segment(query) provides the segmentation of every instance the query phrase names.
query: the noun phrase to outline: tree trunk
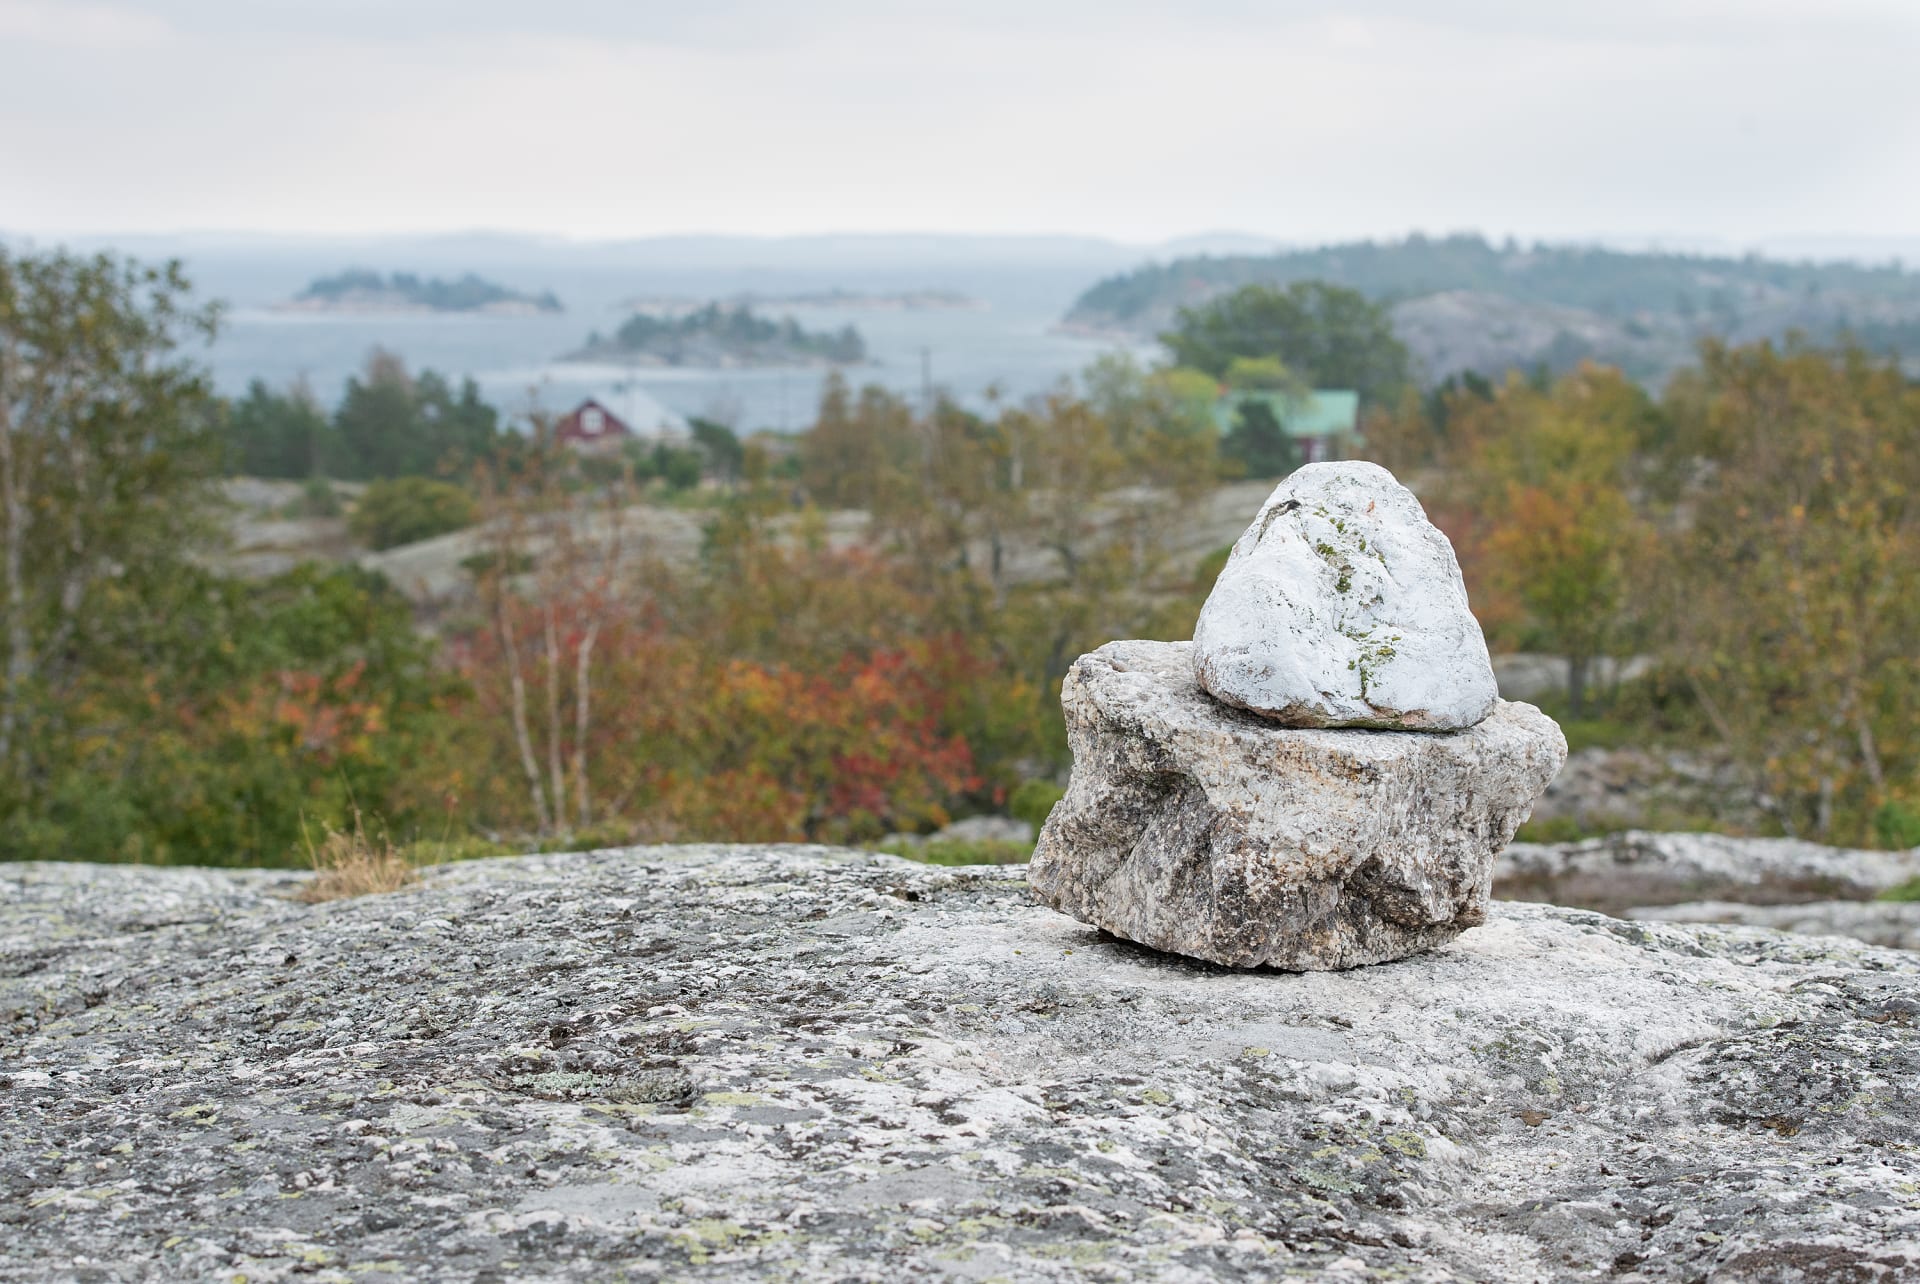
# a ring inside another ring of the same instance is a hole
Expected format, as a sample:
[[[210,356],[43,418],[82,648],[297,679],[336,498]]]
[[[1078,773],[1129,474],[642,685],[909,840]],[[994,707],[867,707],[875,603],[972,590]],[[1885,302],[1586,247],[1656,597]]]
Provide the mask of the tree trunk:
[[[517,747],[528,781],[538,830],[544,835],[553,832],[553,827],[528,726],[526,690],[504,587],[497,589],[496,608],[496,623],[508,664],[510,678],[511,716]]]
[[[1569,707],[1569,717],[1574,720],[1584,719],[1586,708],[1586,691],[1591,657],[1583,655],[1569,655],[1567,659]]]
[[[588,627],[576,651],[576,697],[574,747],[574,789],[579,825],[583,830],[591,825],[587,748],[590,723],[590,671],[591,657],[599,628],[599,620],[594,620]]]
[[[554,605],[549,597],[544,610],[544,647],[548,725],[548,765],[551,784],[551,799],[556,830],[566,825],[567,813],[563,759],[559,668],[560,660]]]
[[[1885,788],[1885,773],[1868,716],[1864,711],[1856,714],[1856,727],[1858,743],[1863,764],[1876,794],[1882,793]]]

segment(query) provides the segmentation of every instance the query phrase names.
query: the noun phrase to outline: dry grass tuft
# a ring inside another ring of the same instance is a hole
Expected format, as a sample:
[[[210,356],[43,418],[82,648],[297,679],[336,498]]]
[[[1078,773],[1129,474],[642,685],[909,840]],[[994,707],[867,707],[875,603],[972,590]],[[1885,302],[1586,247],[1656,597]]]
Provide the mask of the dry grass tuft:
[[[370,833],[360,812],[356,807],[351,828],[345,831],[323,823],[321,840],[316,844],[308,834],[305,842],[315,875],[296,898],[309,904],[394,891],[413,883],[417,877],[413,864],[383,829]]]

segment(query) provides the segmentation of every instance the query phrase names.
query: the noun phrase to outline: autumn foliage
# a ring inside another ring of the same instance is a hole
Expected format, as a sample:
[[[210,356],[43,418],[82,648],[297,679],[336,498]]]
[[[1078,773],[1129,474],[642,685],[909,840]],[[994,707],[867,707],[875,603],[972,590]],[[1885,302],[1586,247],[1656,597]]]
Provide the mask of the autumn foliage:
[[[575,458],[541,431],[500,436],[477,410],[434,493],[476,520],[463,591],[423,612],[370,571],[307,565],[258,581],[220,574],[210,491],[221,411],[185,346],[210,325],[179,277],[111,260],[0,259],[0,632],[0,854],[228,863],[305,862],[302,834],[347,834],[363,815],[398,843],[479,839],[498,848],[660,840],[868,840],[1050,793],[1068,766],[1057,701],[1061,674],[1077,654],[1116,637],[1185,637],[1219,562],[1181,540],[1222,475],[1208,379],[1110,358],[1074,384],[1020,405],[913,405],[881,389],[830,384],[813,431],[769,448],[703,424],[704,487],[690,446],[669,496],[630,458]],[[1911,842],[1920,820],[1920,394],[1901,366],[1860,350],[1710,345],[1657,396],[1609,368],[1456,380],[1380,411],[1397,380],[1383,381],[1364,430],[1372,451],[1410,483],[1454,546],[1493,650],[1544,652],[1565,662],[1568,724],[1613,719],[1628,736],[1671,735],[1734,764],[1773,829],[1838,842]],[[699,514],[699,555],[652,547],[642,518],[663,502]],[[1653,668],[1636,695],[1593,677],[1628,656]]]

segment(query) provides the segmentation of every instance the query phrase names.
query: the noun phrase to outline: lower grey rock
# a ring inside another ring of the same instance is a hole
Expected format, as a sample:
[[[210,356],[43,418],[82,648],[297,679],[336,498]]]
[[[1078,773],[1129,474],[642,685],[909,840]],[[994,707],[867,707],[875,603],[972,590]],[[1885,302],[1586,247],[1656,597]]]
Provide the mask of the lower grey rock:
[[[1188,643],[1110,642],[1076,662],[1065,679],[1062,696],[1074,765],[1067,792],[1041,830],[1030,872],[1040,901],[1131,941],[1227,965],[1312,969],[1343,968],[1400,958],[1444,942],[1484,918],[1494,853],[1507,842],[1566,755],[1557,725],[1530,705],[1504,704],[1473,728],[1448,734],[1283,728],[1212,700],[1191,676]]]
[[[1786,838],[1744,838],[1702,833],[1654,833],[1631,831],[1577,842],[1550,844],[1514,843],[1501,854],[1495,868],[1494,893],[1504,899],[1537,900],[1620,913],[1629,908],[1709,900],[1759,904],[1786,904],[1822,900],[1866,900],[1920,876],[1920,848],[1907,851],[1846,850]]]
[[[1485,925],[1428,954],[1377,968],[1295,975],[1231,971],[1137,948],[1031,904],[1019,867],[950,870],[819,848],[691,848],[531,857],[448,866],[400,893],[309,907],[283,898],[298,880],[212,871],[0,864],[0,1278],[9,1281],[463,1281],[844,1280],[1209,1281],[1905,1280],[1920,1272],[1920,959],[1851,943],[1733,928],[1641,924],[1535,905],[1493,904]]]

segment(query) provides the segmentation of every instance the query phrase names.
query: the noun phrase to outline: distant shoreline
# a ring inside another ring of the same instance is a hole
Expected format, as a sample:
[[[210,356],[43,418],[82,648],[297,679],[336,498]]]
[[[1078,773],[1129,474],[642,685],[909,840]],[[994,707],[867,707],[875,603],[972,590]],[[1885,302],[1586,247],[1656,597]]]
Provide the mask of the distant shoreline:
[[[635,369],[729,370],[762,369],[826,370],[878,366],[879,362],[868,357],[850,361],[806,354],[752,355],[748,354],[703,352],[695,359],[677,359],[654,352],[625,350],[613,345],[588,346],[553,359],[556,365],[604,365]]]
[[[622,301],[621,308],[653,316],[674,317],[689,314],[716,302],[732,307],[768,309],[784,308],[862,311],[989,311],[991,304],[957,291],[936,289],[872,292],[833,289],[782,294],[741,293],[721,299],[680,296],[639,296]]]
[[[286,314],[357,316],[438,316],[526,317],[558,315],[558,310],[527,301],[504,301],[463,308],[434,307],[405,300],[343,299],[295,299],[263,305],[263,311]]]

